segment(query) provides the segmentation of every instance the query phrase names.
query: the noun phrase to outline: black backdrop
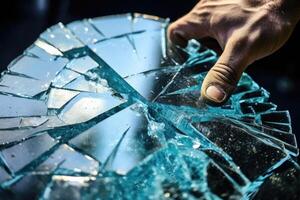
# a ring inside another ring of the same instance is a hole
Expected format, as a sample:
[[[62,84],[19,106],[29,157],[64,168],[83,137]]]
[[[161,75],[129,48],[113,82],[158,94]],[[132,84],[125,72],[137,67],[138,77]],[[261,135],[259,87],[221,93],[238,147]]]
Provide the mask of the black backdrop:
[[[144,13],[164,17],[168,17],[174,20],[190,10],[198,0],[106,0],[29,0],[10,0],[5,2],[1,2],[0,9],[0,71],[4,70],[6,66],[36,39],[40,33],[50,26],[60,21],[64,23],[79,19],[119,13],[136,12]],[[300,66],[300,55],[298,56],[300,49],[300,24],[299,24],[290,39],[283,48],[274,54],[255,63],[248,68],[247,72],[262,86],[266,89],[271,92],[271,101],[278,105],[281,110],[285,109],[290,110],[293,123],[293,129],[298,138],[298,144],[300,140],[300,70],[298,70]]]

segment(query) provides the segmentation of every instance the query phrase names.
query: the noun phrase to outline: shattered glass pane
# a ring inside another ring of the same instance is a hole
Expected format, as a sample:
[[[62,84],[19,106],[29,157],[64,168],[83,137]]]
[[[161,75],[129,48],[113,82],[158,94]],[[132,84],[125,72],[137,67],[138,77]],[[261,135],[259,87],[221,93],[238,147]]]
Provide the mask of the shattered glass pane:
[[[253,81],[247,74],[243,75],[233,95],[226,104],[220,107],[213,107],[203,104],[199,99],[201,84],[207,72],[217,59],[216,53],[191,39],[187,48],[169,47],[165,38],[168,20],[141,14],[124,14],[77,21],[67,25],[59,24],[49,28],[23,54],[10,64],[7,70],[0,76],[0,199],[197,199],[264,199],[288,196],[287,199],[299,199],[300,168],[294,160],[299,153],[295,136],[292,131],[290,117],[288,111],[278,111],[276,105],[268,101],[269,93]]]

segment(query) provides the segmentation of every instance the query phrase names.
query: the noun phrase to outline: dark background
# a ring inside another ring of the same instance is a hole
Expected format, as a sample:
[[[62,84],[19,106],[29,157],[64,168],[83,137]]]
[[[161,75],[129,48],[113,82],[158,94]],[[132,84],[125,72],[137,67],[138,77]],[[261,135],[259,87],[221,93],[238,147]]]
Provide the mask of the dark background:
[[[144,13],[164,17],[169,17],[172,21],[189,11],[197,2],[196,0],[109,0],[107,1],[93,0],[10,0],[1,2],[0,9],[0,71],[3,71],[12,60],[22,53],[24,49],[34,42],[41,32],[42,32],[48,27],[59,22],[67,23],[79,19],[119,13],[136,12]],[[300,79],[299,80],[300,73],[298,69],[300,66],[299,55],[300,26],[299,24],[288,42],[276,53],[255,63],[246,70],[254,79],[257,82],[271,93],[271,101],[278,105],[280,110],[289,110],[292,118],[294,132],[298,137],[298,141],[300,141]]]

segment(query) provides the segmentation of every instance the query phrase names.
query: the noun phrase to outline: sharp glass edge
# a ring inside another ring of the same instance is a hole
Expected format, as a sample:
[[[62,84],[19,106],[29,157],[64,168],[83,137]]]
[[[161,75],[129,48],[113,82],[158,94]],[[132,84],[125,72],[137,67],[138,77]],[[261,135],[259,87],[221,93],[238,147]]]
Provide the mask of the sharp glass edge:
[[[228,178],[235,189],[237,193],[227,194],[227,197],[237,197],[246,199],[251,197],[259,188],[268,177],[272,175],[272,171],[281,166],[287,159],[291,159],[290,157],[286,157],[273,165],[256,180],[251,182],[239,168],[230,156],[213,142],[206,138],[201,132],[193,130],[188,130],[189,119],[183,119],[185,113],[180,111],[185,109],[184,107],[180,107],[169,119],[166,114],[171,111],[164,104],[158,104],[155,100],[171,86],[175,78],[180,71],[181,67],[177,71],[171,80],[161,91],[152,103],[148,101],[114,71],[108,63],[107,63],[92,50],[86,47],[80,39],[70,30],[65,26],[61,24],[57,26],[72,35],[72,37],[79,41],[80,45],[66,51],[58,49],[52,44],[44,39],[38,39],[36,45],[42,49],[48,49],[47,53],[49,53],[56,57],[65,57],[69,59],[75,58],[79,56],[88,55],[98,63],[100,67],[104,67],[105,71],[98,71],[97,75],[111,81],[114,90],[121,93],[126,92],[128,103],[125,103],[121,110],[129,106],[134,102],[139,102],[141,106],[148,107],[150,104],[150,109],[146,112],[154,112],[150,114],[160,116],[169,127],[172,127],[179,132],[185,134],[186,131],[189,132],[187,137],[192,141],[194,139],[201,141],[206,148],[212,148],[222,155],[233,169],[235,169],[240,178],[244,179],[245,185],[239,185],[236,181],[237,176],[233,178],[228,174],[228,171],[222,171],[223,175]],[[172,158],[174,151],[186,156],[181,150],[180,144],[176,140],[172,134],[168,133],[167,135],[159,135],[155,137],[168,137],[172,139],[170,141],[164,140],[160,140],[166,145],[155,153],[150,155],[126,175],[121,177],[117,176],[115,184],[122,191],[127,191],[122,184],[128,185],[125,180],[134,178],[138,179],[138,177],[132,176],[130,174],[139,173],[139,168],[150,168],[150,172],[154,174],[158,172],[158,178],[152,184],[149,182],[149,188],[154,187],[160,196],[155,197],[173,198],[179,197],[192,199],[201,194],[195,194],[195,192],[201,192],[196,189],[186,186],[186,182],[194,184],[201,189],[201,184],[204,185],[208,183],[204,181],[205,182],[196,183],[200,180],[190,180],[189,176],[193,176],[193,173],[188,171],[193,169],[187,169],[177,175],[180,177],[184,174],[185,180],[174,181],[171,174],[167,174],[152,166],[154,160],[159,159],[154,155],[160,155],[160,153],[164,153]],[[86,123],[73,125],[68,125],[56,128],[48,128],[39,130],[32,135],[24,141],[41,136],[41,132],[46,131],[50,132],[42,134],[48,134],[57,139],[59,143],[28,164],[24,166],[17,172],[10,172],[8,165],[3,156],[0,157],[1,161],[1,165],[10,175],[15,176],[13,179],[7,180],[1,184],[2,188],[6,190],[8,188],[21,183],[23,175],[25,176],[26,172],[30,171],[44,161],[48,159],[50,155],[58,149],[60,145],[65,143],[69,140],[64,137],[64,133],[70,132],[68,139],[80,134],[83,131],[110,117],[113,113],[118,112],[117,108],[112,108],[110,115],[106,112],[101,115],[97,116]],[[160,22],[162,26],[161,30],[162,52],[164,58],[171,57],[177,65],[182,64],[186,67],[213,61],[217,58],[212,51],[212,58],[199,57],[197,51],[202,47],[194,41],[190,41],[190,46],[186,49],[182,49],[175,46],[169,46],[166,37],[166,29],[168,21],[155,17],[139,14],[127,14],[118,16],[116,17],[126,17],[132,22],[134,18],[140,18],[156,22]],[[201,110],[208,113],[211,108],[200,100],[197,103],[196,109],[192,108],[186,108],[185,112],[189,114],[189,109],[195,114]],[[206,188],[213,190],[209,192],[204,192],[203,196],[208,199],[216,199],[221,197],[226,194],[220,194],[216,188]],[[115,158],[116,151],[126,135],[127,130],[120,139],[116,147],[109,158],[104,164],[104,166],[108,165],[111,160]],[[51,189],[54,179],[53,179],[45,189],[42,199],[51,199],[51,196],[45,194],[50,192],[55,194],[55,190]],[[105,176],[105,170],[100,170],[98,176],[94,181],[101,181]],[[92,182],[91,185],[88,184],[83,187],[77,188],[81,195],[88,195],[85,193],[81,193],[87,188],[92,187]],[[67,175],[64,180],[67,185],[69,176],[71,181],[72,174],[65,174],[56,174],[56,176],[60,176]],[[91,23],[91,19],[86,20],[94,26],[92,26],[100,35],[105,36],[98,28],[97,29],[95,24]],[[119,193],[115,190],[110,198],[120,198]],[[163,185],[171,180],[171,189],[165,189]],[[117,16],[108,16],[110,17],[97,18],[94,20],[111,19]],[[11,68],[22,57],[19,57],[8,66]],[[164,163],[164,160],[159,160],[162,162],[157,164],[169,166],[172,163]],[[257,97],[258,102],[264,102],[264,97]],[[185,160],[182,163],[181,157],[178,158],[184,167],[187,164]],[[170,169],[176,169],[176,163],[173,162]],[[165,109],[166,115],[161,114],[160,108]],[[188,56],[196,54],[196,56],[187,61],[185,60],[190,57]],[[130,194],[124,194],[124,198],[131,198]],[[55,26],[48,28],[47,32],[51,32]],[[32,78],[24,74],[19,74],[25,78]],[[125,36],[128,37],[129,32],[119,36],[119,37]],[[146,191],[150,194],[149,198],[153,195],[153,191]],[[98,190],[98,194],[107,195],[106,193],[102,193]],[[138,193],[141,197],[147,194]],[[63,195],[63,193],[59,193],[59,188],[57,188],[58,194]],[[17,143],[22,145],[22,139]],[[1,146],[5,149],[11,146]],[[32,54],[28,54],[37,58],[40,58]],[[74,173],[73,176],[78,176],[78,173]],[[30,129],[35,129],[35,127],[27,127]],[[227,118],[224,113],[222,117]],[[188,142],[185,148],[189,147]],[[78,152],[83,155],[84,155],[84,152]],[[138,187],[137,191],[143,188]],[[118,36],[114,36],[113,38],[119,38]],[[210,162],[215,162],[213,158]],[[76,134],[72,133],[75,129]],[[195,155],[190,154],[191,158]],[[28,99],[32,99],[34,98],[26,97]],[[287,156],[289,153],[287,150],[286,152]],[[112,177],[109,174],[107,178]],[[150,181],[151,177],[146,180]],[[6,75],[2,72],[2,76]],[[19,76],[16,72],[15,76]],[[99,121],[95,121],[96,117]],[[269,145],[267,141],[265,145]],[[187,155],[186,159],[190,159]],[[184,96],[184,91],[181,96]],[[175,190],[178,192],[175,192],[171,190]],[[42,95],[48,95],[46,93]],[[191,149],[194,149],[194,145]],[[71,183],[70,187],[73,187]],[[197,47],[195,48],[195,43]]]

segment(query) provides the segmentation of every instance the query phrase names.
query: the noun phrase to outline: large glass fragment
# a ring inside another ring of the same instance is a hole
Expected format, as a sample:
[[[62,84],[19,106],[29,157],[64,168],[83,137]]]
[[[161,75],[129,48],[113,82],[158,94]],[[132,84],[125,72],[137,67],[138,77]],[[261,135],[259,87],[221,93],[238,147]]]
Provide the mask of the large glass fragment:
[[[199,100],[201,84],[208,70],[217,60],[217,54],[192,39],[186,48],[169,47],[165,36],[168,21],[157,17],[140,14],[125,14],[72,22],[65,26],[61,23],[50,28],[18,58],[9,65],[8,70],[1,74],[0,87],[0,199],[198,199],[268,199],[272,192],[273,198],[286,196],[290,199],[299,199],[300,168],[294,160],[298,155],[297,143],[291,128],[290,117],[288,111],[278,111],[276,105],[268,101],[269,93],[253,81],[247,74],[243,75],[235,92],[225,105],[218,107],[207,106]]]

